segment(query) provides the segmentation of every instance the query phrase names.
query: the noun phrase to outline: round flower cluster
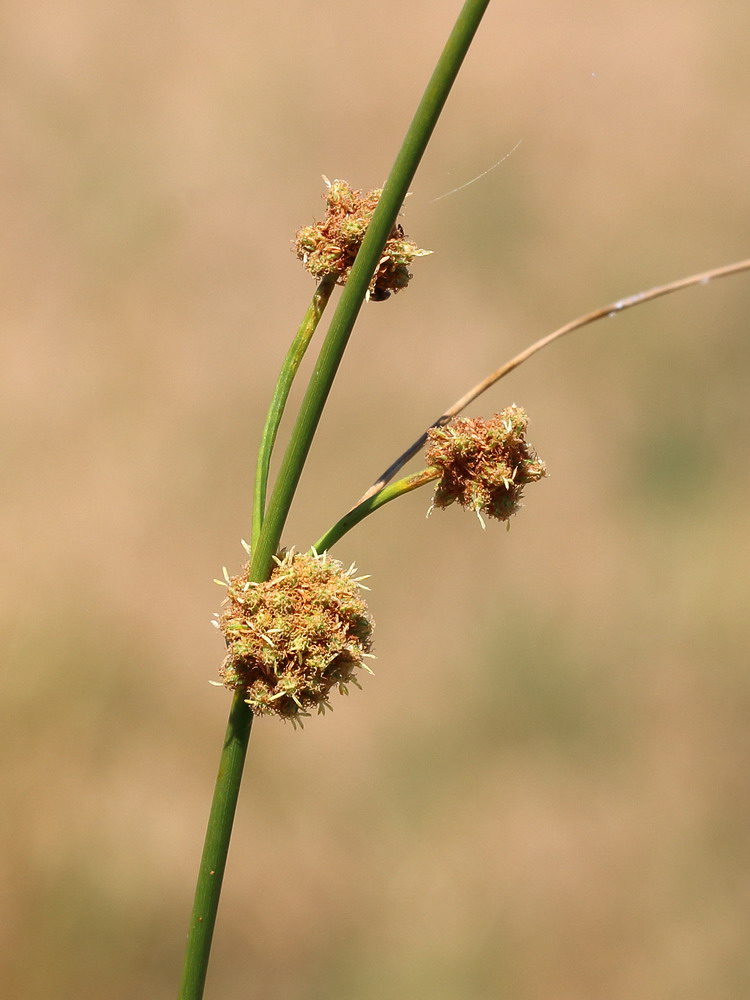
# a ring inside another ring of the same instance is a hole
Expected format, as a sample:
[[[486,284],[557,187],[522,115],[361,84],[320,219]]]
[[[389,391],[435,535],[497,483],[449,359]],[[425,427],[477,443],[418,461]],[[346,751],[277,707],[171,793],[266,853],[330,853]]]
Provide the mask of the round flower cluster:
[[[430,429],[426,456],[428,463],[441,471],[433,500],[433,507],[444,508],[456,501],[477,513],[480,517],[482,513],[505,522],[519,509],[524,486],[547,475],[545,465],[525,439],[528,417],[522,408],[513,404],[491,418],[454,418],[445,426]]]
[[[342,180],[326,181],[329,186],[325,197],[327,207],[326,218],[297,232],[294,243],[297,256],[316,279],[320,280],[327,276],[335,276],[337,283],[343,285],[346,281],[382,192],[379,188],[365,193],[353,190]],[[390,293],[405,288],[412,276],[408,268],[415,257],[427,255],[432,252],[420,249],[405,237],[402,226],[395,224],[384,247],[378,267],[369,286],[369,297],[376,301],[388,298]]]
[[[229,650],[219,673],[225,686],[244,692],[246,701],[255,714],[274,714],[291,721],[309,714],[308,709],[315,707],[321,712],[330,707],[328,696],[334,686],[346,694],[349,681],[359,686],[355,671],[365,665],[371,646],[372,623],[359,591],[365,588],[353,565],[346,571],[340,562],[314,552],[305,554],[290,551],[277,561],[269,581],[257,583],[247,580],[247,566],[241,575],[227,579],[227,595],[223,612],[216,616]]]

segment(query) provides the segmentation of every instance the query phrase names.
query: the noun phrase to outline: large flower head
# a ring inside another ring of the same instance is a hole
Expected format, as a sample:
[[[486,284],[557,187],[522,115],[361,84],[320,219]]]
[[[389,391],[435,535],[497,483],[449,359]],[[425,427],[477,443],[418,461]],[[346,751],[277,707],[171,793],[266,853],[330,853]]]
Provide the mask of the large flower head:
[[[323,554],[288,552],[278,561],[269,580],[258,584],[248,580],[246,568],[239,576],[227,579],[227,599],[217,622],[229,649],[219,674],[227,687],[244,692],[246,702],[256,714],[274,714],[293,721],[314,706],[321,712],[329,705],[328,697],[334,686],[346,694],[349,682],[358,685],[356,671],[365,666],[371,647],[372,622],[360,593],[363,585],[353,566],[346,571],[341,563]]]
[[[328,188],[325,197],[327,208],[325,219],[298,230],[295,239],[295,250],[298,257],[318,281],[327,276],[335,276],[337,283],[343,285],[346,281],[382,192],[379,188],[368,192],[354,191],[343,179],[330,182],[326,181]],[[380,300],[405,287],[412,276],[408,268],[414,258],[430,254],[405,237],[403,229],[399,224],[394,224],[369,287],[369,298]]]
[[[525,438],[528,421],[527,412],[515,405],[511,405],[489,419],[475,418],[454,418],[445,426],[430,429],[426,457],[429,464],[441,472],[433,500],[433,507],[444,508],[456,501],[477,513],[506,521],[519,509],[523,488],[546,475],[545,465]]]

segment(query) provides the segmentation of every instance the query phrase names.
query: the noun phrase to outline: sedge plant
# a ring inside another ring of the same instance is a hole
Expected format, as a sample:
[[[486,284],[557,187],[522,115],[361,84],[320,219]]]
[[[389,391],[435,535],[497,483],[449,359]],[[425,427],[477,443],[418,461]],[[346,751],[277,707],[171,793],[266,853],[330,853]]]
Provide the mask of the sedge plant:
[[[355,322],[411,184],[419,164],[462,63],[490,0],[466,0],[444,47],[385,184],[365,228],[345,284],[298,413],[270,498],[266,501],[266,486],[271,452],[291,382],[322,310],[330,294],[327,287],[316,292],[319,300],[310,307],[286,363],[274,399],[261,444],[253,507],[254,515],[250,561],[245,572],[247,586],[269,583],[284,527],[313,437]],[[180,1000],[199,1000],[203,995],[216,917],[244,763],[254,715],[242,686],[233,695],[200,864],[180,989]],[[315,247],[302,251],[311,254]]]
[[[425,485],[434,484],[431,509],[459,503],[481,520],[509,522],[519,509],[525,489],[546,476],[546,466],[527,439],[528,416],[521,406],[511,405],[487,418],[458,415],[491,386],[556,339],[599,320],[673,292],[750,269],[750,258],[628,296],[565,324],[495,370],[450,405],[374,482],[348,511],[309,547],[282,549],[282,534],[316,429],[359,311],[366,300],[381,302],[408,286],[413,260],[428,253],[406,236],[398,218],[423,153],[489,0],[467,0],[447,41],[383,189],[359,192],[341,180],[326,181],[326,216],[317,224],[301,228],[294,243],[297,255],[318,284],[283,363],[264,426],[257,459],[252,522],[247,564],[234,576],[224,569],[225,600],[213,623],[223,636],[227,650],[216,681],[233,692],[196,886],[179,1000],[199,1000],[203,996],[216,917],[244,764],[255,716],[275,716],[298,727],[313,712],[324,714],[337,692],[345,693],[369,667],[373,626],[362,591],[368,589],[355,566],[345,567],[329,554],[339,539],[382,506]],[[336,286],[344,286],[298,411],[273,486],[269,489],[271,458],[293,381]],[[394,481],[397,474],[424,449],[424,467]]]

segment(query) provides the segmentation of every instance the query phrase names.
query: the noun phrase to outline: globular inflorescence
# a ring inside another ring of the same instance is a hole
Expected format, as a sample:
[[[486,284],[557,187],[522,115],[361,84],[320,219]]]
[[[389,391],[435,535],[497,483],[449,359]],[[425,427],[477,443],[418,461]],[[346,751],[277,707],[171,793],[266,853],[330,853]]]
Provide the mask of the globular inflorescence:
[[[323,554],[289,552],[279,559],[268,582],[249,582],[246,567],[238,577],[226,576],[227,596],[217,622],[229,650],[219,673],[226,687],[241,691],[255,714],[273,714],[294,721],[314,707],[320,712],[330,705],[328,699],[333,687],[346,694],[349,682],[358,686],[357,669],[368,669],[365,662],[371,650],[372,621],[360,593],[365,588],[353,565],[346,571],[341,563]]]
[[[439,470],[440,475],[433,500],[433,507],[444,508],[457,501],[463,506],[481,514],[506,522],[519,508],[523,489],[528,483],[539,480],[547,474],[545,465],[525,438],[528,421],[527,413],[515,404],[490,418],[454,418],[445,426],[430,429],[426,457],[429,464]]]
[[[297,256],[316,279],[320,280],[327,276],[335,276],[338,284],[345,283],[382,192],[379,188],[365,193],[352,190],[344,180],[329,181],[325,197],[327,208],[325,219],[297,231],[294,244]],[[369,298],[381,300],[405,287],[412,277],[409,267],[414,258],[430,254],[405,237],[403,229],[399,224],[395,224],[386,242],[378,265],[369,287]]]

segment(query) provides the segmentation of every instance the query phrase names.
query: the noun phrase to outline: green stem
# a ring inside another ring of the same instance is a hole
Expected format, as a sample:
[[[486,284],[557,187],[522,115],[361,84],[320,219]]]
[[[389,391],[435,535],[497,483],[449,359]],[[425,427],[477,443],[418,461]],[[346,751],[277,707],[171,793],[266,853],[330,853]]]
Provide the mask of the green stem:
[[[393,226],[430,137],[489,1],[485,0],[466,0],[434,71],[392,169],[340,299],[298,415],[251,558],[248,577],[256,583],[268,579],[296,488],[326,401],[350,335],[384,245]],[[197,884],[179,1000],[202,1000],[226,858],[253,716],[239,692],[234,696],[216,784]]]
[[[440,474],[438,469],[429,467],[419,472],[413,474],[387,486],[378,493],[361,502],[345,515],[322,536],[313,547],[317,553],[321,553],[331,548],[336,542],[361,521],[376,510],[395,499],[424,485],[438,478]]]
[[[308,386],[277,478],[257,544],[252,555],[250,578],[257,581],[266,578],[270,570],[307,455],[350,335],[387,238],[392,228],[433,130],[486,8],[490,0],[466,0],[428,84],[389,176],[342,294]]]
[[[200,1000],[203,994],[213,934],[244,762],[253,720],[253,716],[241,693],[236,693],[233,698],[218,771],[197,882],[187,942],[187,950],[178,1000]]]
[[[251,547],[254,549],[258,541],[265,512],[266,496],[271,456],[282,417],[293,381],[334,288],[336,280],[335,275],[322,278],[283,363],[264,425],[257,461],[255,486],[253,500],[252,539]]]

